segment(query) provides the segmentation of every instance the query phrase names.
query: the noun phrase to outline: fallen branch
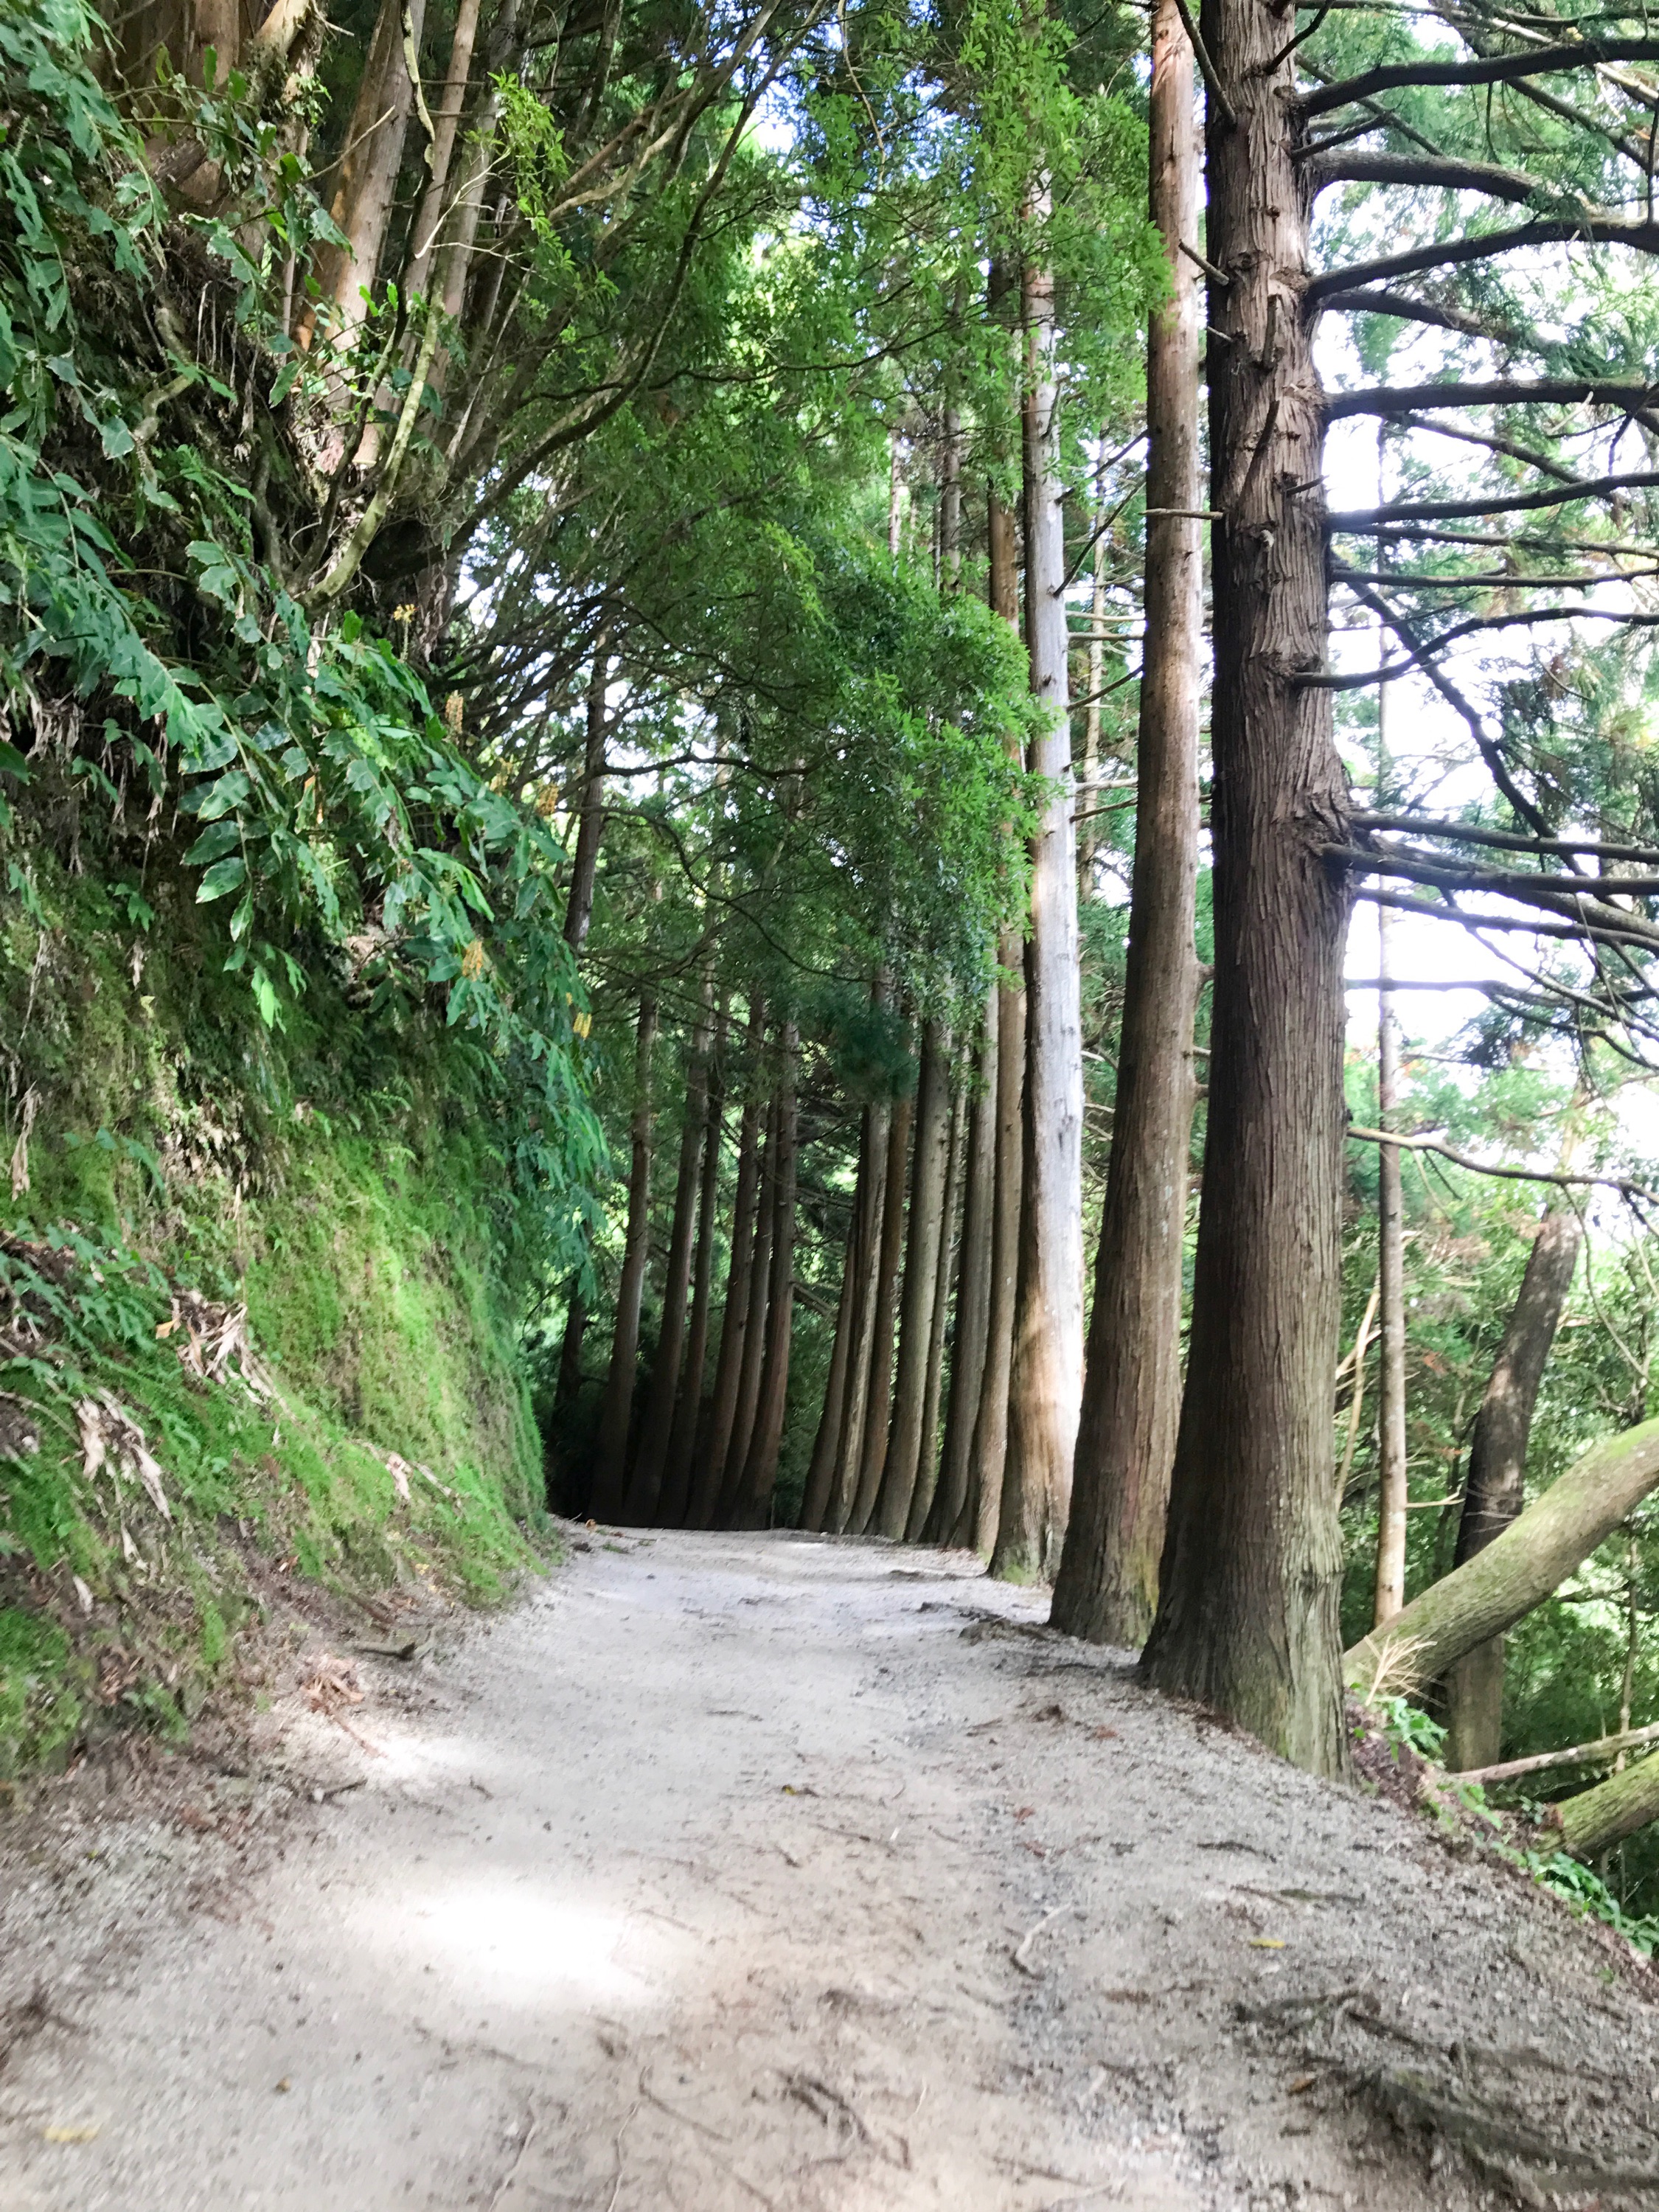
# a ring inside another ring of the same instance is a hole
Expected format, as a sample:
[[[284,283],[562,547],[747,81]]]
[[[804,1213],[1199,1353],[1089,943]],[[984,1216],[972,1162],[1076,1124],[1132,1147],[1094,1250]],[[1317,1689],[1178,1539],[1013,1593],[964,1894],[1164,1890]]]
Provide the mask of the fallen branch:
[[[1490,1765],[1452,1772],[1448,1778],[1462,1784],[1503,1780],[1555,1767],[1595,1761],[1639,1746],[1659,1741],[1659,1723],[1556,1751],[1540,1753]]]
[[[1551,1595],[1659,1483],[1659,1420],[1650,1420],[1595,1446],[1476,1557],[1446,1576],[1344,1655],[1343,1680],[1362,1698],[1383,1678],[1393,1693],[1407,1696],[1442,1675],[1455,1661],[1513,1626]]]

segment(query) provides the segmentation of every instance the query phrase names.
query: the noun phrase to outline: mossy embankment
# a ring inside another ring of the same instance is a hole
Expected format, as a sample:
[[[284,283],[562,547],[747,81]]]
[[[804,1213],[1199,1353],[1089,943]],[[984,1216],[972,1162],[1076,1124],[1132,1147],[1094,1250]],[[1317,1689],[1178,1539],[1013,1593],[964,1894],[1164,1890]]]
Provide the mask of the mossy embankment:
[[[91,1735],[137,1725],[179,1735],[208,1699],[232,1708],[240,1697],[238,1655],[279,1589],[305,1577],[352,1595],[396,1587],[489,1603],[548,1556],[540,1449],[518,1349],[516,1321],[530,1259],[514,1255],[511,1169],[476,1052],[416,1005],[376,1001],[343,954],[296,947],[295,988],[271,1027],[226,963],[225,929],[177,875],[76,872],[72,857],[15,848],[0,932],[0,1066],[9,1156],[0,1168],[0,1779],[64,1761]]]

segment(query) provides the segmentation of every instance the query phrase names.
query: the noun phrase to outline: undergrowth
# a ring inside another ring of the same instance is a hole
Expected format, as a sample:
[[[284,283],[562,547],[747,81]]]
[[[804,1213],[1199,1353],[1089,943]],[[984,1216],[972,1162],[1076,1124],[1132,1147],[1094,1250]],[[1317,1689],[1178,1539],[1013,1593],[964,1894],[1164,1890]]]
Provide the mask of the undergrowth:
[[[1428,1772],[1419,1779],[1415,1802],[1443,1825],[1475,1837],[1480,1846],[1522,1870],[1540,1886],[1562,1899],[1578,1917],[1601,1922],[1650,1959],[1659,1948],[1659,1917],[1631,1915],[1594,1869],[1549,1844],[1548,1804],[1522,1797],[1512,1806],[1492,1807],[1483,1784],[1463,1782],[1438,1768],[1448,1730],[1402,1697],[1378,1700],[1369,1713],[1397,1760],[1402,1749],[1422,1761]]]
[[[501,1127],[449,1036],[389,1012],[369,1012],[321,965],[285,1028],[272,1031],[214,957],[216,925],[161,871],[122,898],[107,877],[79,877],[40,848],[28,855],[30,897],[0,925],[0,1018],[14,1107],[10,1206],[0,1202],[0,1778],[64,1762],[89,1735],[133,1724],[177,1735],[211,1694],[234,1695],[239,1639],[283,1587],[304,1578],[350,1594],[396,1587],[489,1604],[545,1553],[541,1455],[519,1353],[515,1316],[531,1255],[516,1255],[499,1214],[508,1178]],[[140,1453],[151,1461],[163,1506],[143,1481]]]

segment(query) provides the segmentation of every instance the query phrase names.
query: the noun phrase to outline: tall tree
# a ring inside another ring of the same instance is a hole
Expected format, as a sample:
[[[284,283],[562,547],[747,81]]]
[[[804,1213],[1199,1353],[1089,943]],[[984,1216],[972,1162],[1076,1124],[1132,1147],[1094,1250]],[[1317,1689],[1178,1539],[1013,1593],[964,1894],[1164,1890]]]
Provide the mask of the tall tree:
[[[1546,1210],[1531,1246],[1521,1283],[1472,1432],[1453,1566],[1460,1567],[1475,1558],[1517,1518],[1522,1508],[1528,1442],[1541,1379],[1558,1331],[1583,1240],[1580,1216],[1570,1200],[1561,1198]],[[1504,1644],[1501,1634],[1471,1650],[1452,1665],[1446,1677],[1449,1728],[1445,1763],[1455,1770],[1494,1764],[1501,1755]]]
[[[1191,1122],[1195,1098],[1193,1027],[1200,980],[1194,939],[1199,835],[1198,779],[1202,641],[1202,549],[1200,537],[1199,295],[1188,249],[1198,231],[1200,181],[1193,58],[1176,0],[1155,0],[1149,121],[1150,210],[1164,248],[1170,295],[1148,322],[1145,626],[1137,750],[1135,850],[1112,1141],[1096,1272],[1071,1511],[1053,1606],[1054,1625],[1094,1641],[1139,1648],[1153,1620],[1181,1397],[1180,1343]]]
[[[1404,1257],[1404,1206],[1401,1147],[1384,1142],[1378,1150],[1378,1258],[1379,1373],[1378,1529],[1372,1624],[1379,1627],[1405,1606],[1408,1486]],[[1391,915],[1379,908],[1378,1071],[1379,1127],[1385,1132],[1393,1127],[1399,1103],[1400,1040],[1392,982]],[[1387,759],[1379,732],[1379,762]]]
[[[1326,617],[1319,385],[1303,301],[1309,275],[1310,185],[1294,157],[1294,69],[1281,20],[1250,0],[1206,0],[1200,26],[1215,77],[1207,116],[1209,385],[1213,563],[1212,835],[1216,940],[1206,1151],[1188,1356],[1158,1609],[1144,1660],[1155,1685],[1221,1708],[1297,1763],[1334,1775],[1346,1766],[1338,1669],[1340,1536],[1333,1492],[1330,1396],[1339,1318],[1343,1108],[1341,973],[1348,891],[1323,851],[1346,827],[1346,781],[1333,736],[1330,694],[1299,680],[1325,665]]]
[[[864,1534],[875,1510],[887,1455],[892,1393],[895,1311],[906,1222],[905,1200],[915,1098],[911,1091],[896,1100],[888,1118],[880,1236],[872,1299],[870,1348],[855,1486],[845,1527],[848,1534]]]
[[[960,1526],[957,1534],[988,1558],[996,1542],[1006,1459],[1022,1206],[1027,1011],[1024,977],[1024,930],[1010,923],[1001,933],[998,945],[994,1189],[986,1354],[970,1449],[972,1527]],[[1018,582],[1015,516],[991,485],[988,490],[988,591],[992,610],[1012,628],[1018,623]],[[994,301],[998,271],[993,270],[992,295]]]
[[[924,1024],[918,1091],[897,1361],[888,1448],[873,1525],[878,1534],[896,1540],[906,1534],[924,1448],[924,1413],[944,1214],[951,1116],[950,1047],[948,1037],[936,1020]]]
[[[650,1184],[653,1144],[652,1110],[652,1064],[659,1012],[654,993],[647,991],[640,997],[636,1025],[631,1126],[631,1155],[624,1247],[592,1490],[591,1510],[597,1519],[615,1520],[623,1510],[644,1286],[649,1255]]]
[[[939,1479],[925,1539],[945,1545],[969,1545],[975,1534],[971,1450],[986,1364],[990,1316],[993,1224],[995,1200],[998,987],[994,983],[987,996],[975,1058],[962,1174],[963,1196],[960,1271]]]
[[[779,1028],[777,1088],[770,1169],[772,1199],[765,1346],[757,1386],[756,1408],[747,1451],[737,1479],[733,1518],[738,1527],[760,1528],[770,1525],[772,1494],[776,1484],[785,1419],[792,1351],[796,1227],[798,1115],[795,1062],[799,1035],[793,1023],[786,1020]]]
[[[1022,406],[1026,638],[1032,691],[1046,711],[1031,746],[1030,769],[1048,787],[1032,845],[1030,930],[1026,950],[1026,1075],[1020,1238],[1009,1407],[1009,1439],[993,1573],[1018,1581],[1050,1577],[1058,1565],[1067,1514],[1082,1384],[1083,1291],[1081,1160],[1083,1092],[1073,786],[1070,758],[1068,647],[1063,592],[1066,575],[1054,284],[1042,244],[1052,207],[1046,181],[1033,188],[1025,211],[1027,248],[1021,282],[1026,384]]]
[[[684,1522],[690,1510],[693,1462],[704,1408],[703,1393],[708,1345],[720,1166],[724,1139],[724,1063],[727,1015],[723,1005],[716,1022],[708,1068],[702,1167],[699,1184],[696,1251],[684,1365],[673,1416],[660,1514],[665,1525],[678,1527]]]
[[[687,1061],[685,1091],[673,1209],[657,1342],[651,1380],[629,1480],[626,1510],[629,1520],[647,1525],[659,1516],[676,1405],[680,1396],[680,1366],[684,1341],[708,1097],[708,1055],[712,1035],[713,976],[706,970]]]

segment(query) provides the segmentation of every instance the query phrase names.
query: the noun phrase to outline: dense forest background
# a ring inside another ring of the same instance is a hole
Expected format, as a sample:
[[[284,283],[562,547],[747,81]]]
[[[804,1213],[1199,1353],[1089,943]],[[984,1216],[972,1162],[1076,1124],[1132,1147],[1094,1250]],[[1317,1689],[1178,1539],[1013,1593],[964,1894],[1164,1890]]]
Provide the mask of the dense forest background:
[[[584,0],[149,0],[118,14],[0,0],[1,1064],[9,1182],[0,1252],[0,1773],[70,1759],[91,1730],[183,1727],[237,1674],[282,1577],[498,1594],[553,1540],[548,1516],[864,1534],[978,1548],[1000,1574],[1059,1579],[1063,1625],[1148,1647],[1153,1679],[1206,1696],[1310,1765],[1342,1765],[1338,1656],[1473,1556],[1592,1446],[1647,1422],[1655,1353],[1653,578],[1655,41],[1613,19],[1471,7],[1170,8],[584,5]],[[1653,1479],[1513,1626],[1422,1682],[1379,1666],[1363,1684],[1398,1736],[1468,1770],[1644,1729],[1659,1707],[1659,1533]],[[1629,1926],[1659,1911],[1659,1844],[1627,1819],[1626,1839],[1583,1850]],[[1550,1797],[1627,1760],[1624,1746],[1526,1780]],[[1243,235],[1277,162],[1286,235]]]

